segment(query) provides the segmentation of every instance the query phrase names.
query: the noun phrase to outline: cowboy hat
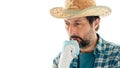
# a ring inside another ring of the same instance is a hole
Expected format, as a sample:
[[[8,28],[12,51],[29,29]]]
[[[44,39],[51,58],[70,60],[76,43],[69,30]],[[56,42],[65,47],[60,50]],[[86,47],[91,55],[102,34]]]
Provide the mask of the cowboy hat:
[[[105,6],[96,6],[96,4],[95,0],[66,0],[65,3],[65,7],[64,8],[62,7],[57,7],[53,8],[50,10],[50,14],[54,17],[59,18],[71,18],[76,17],[91,16],[107,16],[111,13],[111,9],[109,7]]]

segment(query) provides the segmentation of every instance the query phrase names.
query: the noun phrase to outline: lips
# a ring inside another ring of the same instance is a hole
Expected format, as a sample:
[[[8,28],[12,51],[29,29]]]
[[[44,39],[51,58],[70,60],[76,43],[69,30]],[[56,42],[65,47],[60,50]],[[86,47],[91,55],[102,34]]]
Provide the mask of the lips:
[[[69,40],[76,40],[79,44],[81,40],[78,38],[72,38]]]
[[[84,40],[80,37],[75,35],[71,35],[73,36],[70,36],[70,40],[76,40],[78,43],[80,48],[84,48],[88,45],[90,41],[89,40],[87,41]]]

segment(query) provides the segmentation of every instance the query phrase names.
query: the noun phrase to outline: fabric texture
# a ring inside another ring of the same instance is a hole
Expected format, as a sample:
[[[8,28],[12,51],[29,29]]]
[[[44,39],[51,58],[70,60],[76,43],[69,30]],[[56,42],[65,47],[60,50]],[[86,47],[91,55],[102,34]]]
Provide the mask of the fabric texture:
[[[58,18],[64,19],[67,18],[84,17],[85,16],[99,16],[104,17],[110,15],[112,11],[109,7],[105,6],[97,6],[96,4],[96,0],[65,0],[65,6],[63,7],[55,7],[50,10],[50,13],[53,17]]]
[[[95,62],[94,60],[93,68],[120,68],[120,45],[110,42],[103,40],[98,34],[98,40],[95,50],[94,48],[94,52],[93,52],[95,56]],[[70,68],[78,68],[78,64],[79,66],[78,62],[78,60],[79,62],[78,57],[77,57],[73,59],[70,65]],[[60,57],[60,53],[53,61],[53,68],[58,68],[59,61]],[[80,61],[79,63],[81,63]]]
[[[95,56],[93,53],[93,52],[89,53],[80,53],[78,59],[79,57],[79,62],[81,62],[78,67],[83,68],[93,68],[93,67]]]

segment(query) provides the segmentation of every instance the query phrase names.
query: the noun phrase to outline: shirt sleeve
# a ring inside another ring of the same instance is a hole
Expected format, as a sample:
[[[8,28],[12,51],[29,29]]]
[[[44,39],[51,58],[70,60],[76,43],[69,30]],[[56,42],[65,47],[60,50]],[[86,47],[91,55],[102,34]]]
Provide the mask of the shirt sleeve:
[[[53,59],[53,63],[52,68],[58,68],[58,65],[60,57],[60,52],[59,55]]]
[[[115,63],[113,68],[120,68],[120,52],[118,50],[116,57],[116,59],[114,58],[116,61],[116,63]]]
[[[117,62],[113,68],[120,68],[120,53],[119,53]]]

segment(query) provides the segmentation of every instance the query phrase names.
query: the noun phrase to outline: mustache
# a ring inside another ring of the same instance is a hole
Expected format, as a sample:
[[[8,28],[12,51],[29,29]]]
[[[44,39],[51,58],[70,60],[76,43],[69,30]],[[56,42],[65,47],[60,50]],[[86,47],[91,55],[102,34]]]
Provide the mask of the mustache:
[[[72,39],[73,38],[78,41],[80,41],[78,39],[82,40],[81,41],[79,44],[80,46],[78,47],[83,48],[85,47],[87,43],[80,37],[75,35],[71,35],[70,38],[71,41]]]
[[[70,38],[71,41],[73,39],[71,38],[76,38],[77,40],[77,38],[81,40],[81,41],[85,41],[80,37],[75,35],[71,35]]]

